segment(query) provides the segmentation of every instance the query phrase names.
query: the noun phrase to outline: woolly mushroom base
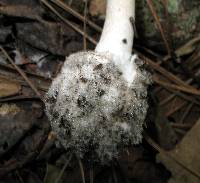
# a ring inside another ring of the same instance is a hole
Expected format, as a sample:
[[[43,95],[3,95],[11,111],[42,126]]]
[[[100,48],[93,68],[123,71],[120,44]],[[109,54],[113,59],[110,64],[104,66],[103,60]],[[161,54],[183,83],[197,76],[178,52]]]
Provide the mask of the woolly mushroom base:
[[[121,70],[112,62],[110,57],[106,56],[102,53],[90,52],[80,52],[82,53],[71,54],[66,60],[60,74],[55,78],[46,96],[46,112],[51,123],[52,129],[57,135],[58,141],[63,145],[65,149],[69,150],[76,154],[81,158],[87,157],[102,163],[106,163],[117,157],[119,152],[128,145],[141,143],[143,126],[148,106],[146,100],[147,96],[147,84],[149,84],[149,74],[142,69],[141,61],[137,62],[141,65],[136,64],[137,58],[134,63],[136,71],[136,76],[130,87],[124,78]]]

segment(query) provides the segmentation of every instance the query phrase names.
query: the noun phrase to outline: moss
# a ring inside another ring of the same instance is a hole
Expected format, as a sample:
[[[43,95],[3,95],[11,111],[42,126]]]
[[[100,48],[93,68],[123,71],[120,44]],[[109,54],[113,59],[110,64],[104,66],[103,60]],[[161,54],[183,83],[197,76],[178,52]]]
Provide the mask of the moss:
[[[188,37],[192,36],[190,34],[192,30],[193,32],[193,28],[194,30],[196,26],[195,26],[198,20],[199,14],[199,10],[196,8],[195,8],[189,12],[187,17],[186,19],[179,22],[178,24],[180,29],[184,31],[185,32],[187,37]]]
[[[167,8],[169,13],[171,14],[178,13],[180,6],[181,0],[168,0],[168,7]]]
[[[136,4],[137,6],[137,8],[135,8],[140,10],[135,13],[137,13],[136,17],[137,16],[136,20],[138,20],[138,22],[142,22],[141,26],[142,25],[144,29],[143,34],[144,32],[145,37],[149,37],[154,36],[157,34],[156,28],[154,23],[154,19],[146,1],[147,0],[138,0]],[[162,20],[163,14],[162,15],[163,10],[163,7],[161,1],[162,0],[154,0],[153,3],[153,4],[158,15]]]
[[[194,38],[198,33],[199,28],[200,24],[198,23],[200,20],[200,0],[168,0],[168,4],[167,9],[168,10],[171,34],[174,45],[175,48],[180,46],[190,39]],[[150,10],[146,0],[136,0],[136,25],[139,32],[139,38],[143,41],[145,46],[153,48],[157,50],[166,50],[165,46],[163,42],[159,31],[156,27],[155,21]],[[160,19],[161,24],[165,26],[167,21],[168,21],[165,12],[163,2],[160,0],[152,0],[156,12]]]

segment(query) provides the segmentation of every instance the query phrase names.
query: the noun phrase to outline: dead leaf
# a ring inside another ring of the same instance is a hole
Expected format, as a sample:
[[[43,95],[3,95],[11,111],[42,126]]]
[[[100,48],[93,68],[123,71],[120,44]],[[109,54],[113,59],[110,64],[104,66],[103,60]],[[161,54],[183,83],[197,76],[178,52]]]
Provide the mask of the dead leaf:
[[[4,104],[0,106],[0,116],[7,116],[5,115],[13,116],[17,114],[19,111],[20,113],[20,108],[15,104],[7,105],[9,104]]]
[[[195,50],[198,45],[200,41],[200,35],[198,35],[198,36],[194,38],[181,47],[176,50],[175,52],[178,57],[179,57],[190,54],[191,53]]]
[[[90,2],[89,11],[92,16],[104,16],[106,11],[106,1],[104,0],[93,0]]]
[[[21,85],[19,83],[15,82],[12,81],[5,78],[0,77],[0,98],[5,97],[12,96],[20,93],[21,87]]]
[[[183,139],[176,147],[174,150],[168,151],[169,156],[176,160],[186,167],[187,167],[187,169],[182,166],[178,164],[173,160],[167,156],[160,154],[157,157],[157,159],[160,163],[160,161],[171,171],[172,175],[171,179],[167,182],[170,183],[199,183],[200,181],[200,155],[199,157],[200,152],[200,148],[199,144],[200,140],[200,132],[199,134],[200,128],[200,118],[195,125],[193,127],[186,135]]]
[[[20,158],[33,150],[38,143],[39,139],[43,136],[44,130],[41,129],[45,127],[44,125],[50,125],[44,120],[45,122],[40,118],[40,123],[38,123],[38,117],[41,117],[40,116],[41,107],[37,106],[33,104],[29,107],[28,108],[25,104],[22,108],[22,106],[18,106],[15,104],[9,103],[5,103],[1,105],[0,106],[0,157],[6,153],[24,137],[26,136],[26,138],[15,148],[18,148],[16,152],[16,158],[17,156],[18,158],[20,153]],[[27,136],[27,134],[36,124],[40,127],[36,132],[36,129],[33,135],[29,134]],[[14,152],[11,153],[14,154]]]

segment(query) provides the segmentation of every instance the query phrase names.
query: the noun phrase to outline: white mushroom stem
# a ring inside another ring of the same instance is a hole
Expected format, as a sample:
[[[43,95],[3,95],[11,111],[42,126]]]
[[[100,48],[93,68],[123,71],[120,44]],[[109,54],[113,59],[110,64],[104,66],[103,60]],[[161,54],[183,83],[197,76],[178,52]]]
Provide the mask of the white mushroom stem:
[[[96,47],[95,51],[100,52],[107,52],[113,56],[114,58],[114,62],[120,67],[123,72],[125,78],[130,84],[133,80],[135,75],[134,71],[133,64],[130,63],[132,54],[131,55],[132,49],[134,34],[134,32],[130,19],[135,19],[135,0],[107,0],[107,3],[106,18],[102,34],[99,42]]]

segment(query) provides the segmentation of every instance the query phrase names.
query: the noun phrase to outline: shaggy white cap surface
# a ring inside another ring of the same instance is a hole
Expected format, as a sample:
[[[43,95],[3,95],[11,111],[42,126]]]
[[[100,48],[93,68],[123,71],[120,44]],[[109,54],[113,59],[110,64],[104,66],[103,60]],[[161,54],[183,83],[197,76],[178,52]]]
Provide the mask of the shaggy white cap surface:
[[[149,75],[146,71],[142,70],[142,62],[136,58],[133,62],[136,74],[131,86],[123,77],[124,73],[120,68],[111,61],[109,56],[105,56],[105,53],[89,52],[82,52],[70,55],[65,62],[61,72],[54,80],[46,96],[46,111],[51,123],[52,129],[57,135],[58,139],[65,149],[70,150],[82,158],[86,156],[102,163],[106,163],[119,155],[117,154],[127,145],[140,143],[142,139],[142,135],[143,125],[148,107],[146,99],[147,97],[147,86],[150,82]],[[140,63],[139,66],[136,62]]]

